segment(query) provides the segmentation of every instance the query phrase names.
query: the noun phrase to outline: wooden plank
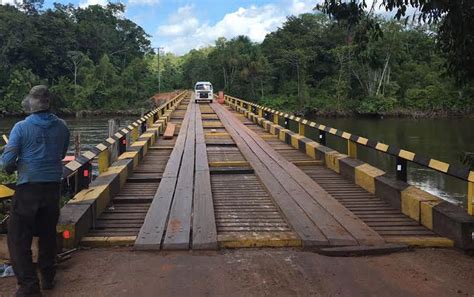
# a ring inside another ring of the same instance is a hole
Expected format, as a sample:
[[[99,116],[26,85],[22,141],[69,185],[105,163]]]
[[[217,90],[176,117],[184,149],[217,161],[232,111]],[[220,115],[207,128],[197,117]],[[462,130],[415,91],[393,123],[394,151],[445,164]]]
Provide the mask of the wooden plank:
[[[193,196],[194,170],[195,154],[195,136],[196,114],[195,112],[196,104],[191,102],[189,112],[189,122],[187,128],[186,138],[183,155],[171,209],[163,245],[163,249],[170,250],[188,249],[190,246],[191,220]]]
[[[174,136],[175,131],[176,127],[176,124],[172,123],[168,123],[165,131],[163,135],[163,138],[166,139],[172,139]]]
[[[223,113],[221,109],[214,105],[211,105],[220,118],[228,131],[232,136],[234,140],[241,152],[251,164],[258,176],[280,208],[283,213],[294,230],[299,235],[305,246],[315,246],[328,245],[329,241],[328,240],[314,223],[306,214],[302,208],[292,199],[288,199],[291,195],[276,179],[270,171],[265,165],[249,147],[234,129],[232,121],[230,123],[228,114]]]
[[[201,119],[202,119],[200,107],[198,105],[196,109],[196,166],[194,195],[193,230],[193,236],[192,249],[217,249],[217,234],[214,210],[209,169],[207,155],[207,150],[205,142],[204,132]]]
[[[162,238],[165,231],[168,216],[171,206],[177,182],[180,164],[184,152],[184,148],[189,120],[190,115],[191,105],[188,105],[186,113],[178,137],[163,174],[163,177],[149,209],[146,215],[144,223],[141,228],[135,242],[134,249],[160,250]]]
[[[241,129],[239,129],[241,135],[246,134],[249,136],[243,138],[251,145],[252,150],[258,155],[265,153],[277,164],[286,170],[293,179],[312,196],[312,198],[332,216],[338,222],[362,245],[372,245],[383,244],[384,240],[380,235],[367,225],[354,214],[347,209],[299,168],[284,158],[278,153],[267,143],[260,138],[255,132],[240,124]],[[326,237],[329,235],[325,233]],[[319,219],[319,223],[322,221]],[[238,121],[233,122],[238,123]]]

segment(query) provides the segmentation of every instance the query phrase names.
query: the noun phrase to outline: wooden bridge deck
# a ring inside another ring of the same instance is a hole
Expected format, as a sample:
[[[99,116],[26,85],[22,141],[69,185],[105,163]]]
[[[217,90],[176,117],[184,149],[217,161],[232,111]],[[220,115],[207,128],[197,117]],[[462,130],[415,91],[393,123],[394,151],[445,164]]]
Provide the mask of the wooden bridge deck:
[[[219,247],[282,246],[382,246],[389,242],[409,242],[410,238],[437,238],[436,234],[392,208],[380,199],[321,165],[321,161],[315,160],[283,142],[240,115],[219,104],[196,104],[187,98],[171,115],[171,122],[177,125],[174,138],[167,140],[159,138],[107,209],[98,219],[89,234],[83,239],[83,243],[93,245],[106,238],[109,244],[133,244],[138,249],[215,249]]]

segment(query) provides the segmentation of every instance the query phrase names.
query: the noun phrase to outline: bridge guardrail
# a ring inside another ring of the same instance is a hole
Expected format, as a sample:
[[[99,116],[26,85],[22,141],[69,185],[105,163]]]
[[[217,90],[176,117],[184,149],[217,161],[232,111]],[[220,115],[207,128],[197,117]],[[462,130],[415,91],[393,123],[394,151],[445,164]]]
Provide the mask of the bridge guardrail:
[[[407,170],[408,162],[412,162],[417,164],[454,177],[467,182],[467,213],[474,216],[474,171],[470,171],[468,167],[449,164],[435,159],[425,157],[410,151],[406,150],[374,140],[363,137],[334,128],[311,121],[286,113],[253,103],[234,97],[226,95],[224,101],[246,109],[276,124],[280,124],[280,119],[283,120],[285,129],[289,129],[291,120],[298,123],[298,134],[304,136],[305,131],[305,127],[310,127],[319,131],[319,142],[322,146],[326,144],[326,137],[327,133],[338,137],[347,141],[347,153],[349,157],[357,159],[357,147],[358,145],[370,148],[383,153],[396,157],[396,179],[402,181],[407,182]]]
[[[74,160],[67,163],[63,168],[63,187],[69,190],[67,191],[72,197],[83,189],[87,188],[92,180],[92,160],[97,158],[98,168],[99,174],[105,172],[109,167],[113,160],[111,160],[112,150],[114,149],[118,151],[115,155],[118,156],[125,152],[132,142],[136,141],[142,133],[146,132],[147,127],[152,127],[154,122],[162,115],[173,106],[175,102],[179,100],[182,96],[186,94],[185,90],[159,107],[149,112],[129,125],[82,154]],[[14,193],[14,185],[0,185],[0,201],[11,199]]]

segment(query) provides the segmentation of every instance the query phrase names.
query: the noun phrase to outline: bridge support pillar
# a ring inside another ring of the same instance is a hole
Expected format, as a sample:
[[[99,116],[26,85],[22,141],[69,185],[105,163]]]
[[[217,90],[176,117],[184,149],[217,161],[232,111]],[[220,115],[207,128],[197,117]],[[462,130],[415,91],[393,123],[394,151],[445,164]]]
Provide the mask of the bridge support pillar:
[[[300,122],[298,124],[298,134],[302,136],[305,136],[305,125]]]
[[[474,182],[470,182],[468,181],[467,201],[468,207],[468,214],[470,215],[474,215]]]
[[[319,132],[319,143],[322,145],[326,145],[326,132],[321,130]]]
[[[350,158],[356,159],[357,157],[357,143],[353,141],[349,140],[347,140],[348,154]]]
[[[401,180],[402,181],[407,182],[407,160],[399,157],[397,157],[396,160],[396,176],[397,180]]]
[[[110,164],[109,159],[109,152],[108,148],[99,153],[98,158],[98,166],[99,174],[101,174],[104,172],[106,172],[109,167]]]

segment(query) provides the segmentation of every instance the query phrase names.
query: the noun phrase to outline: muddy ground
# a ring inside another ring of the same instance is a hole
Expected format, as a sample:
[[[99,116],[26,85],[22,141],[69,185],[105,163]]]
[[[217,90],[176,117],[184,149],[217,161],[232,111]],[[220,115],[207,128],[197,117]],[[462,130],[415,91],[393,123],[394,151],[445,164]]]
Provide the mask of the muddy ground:
[[[56,289],[44,296],[245,296],[437,296],[474,296],[474,258],[456,250],[440,249],[424,249],[381,256],[339,258],[323,256],[313,252],[294,249],[263,249],[229,250],[214,252],[135,252],[125,248],[84,250],[75,253],[70,260],[61,264],[58,273],[58,283]],[[0,279],[0,296],[11,296],[15,289],[15,278]]]

